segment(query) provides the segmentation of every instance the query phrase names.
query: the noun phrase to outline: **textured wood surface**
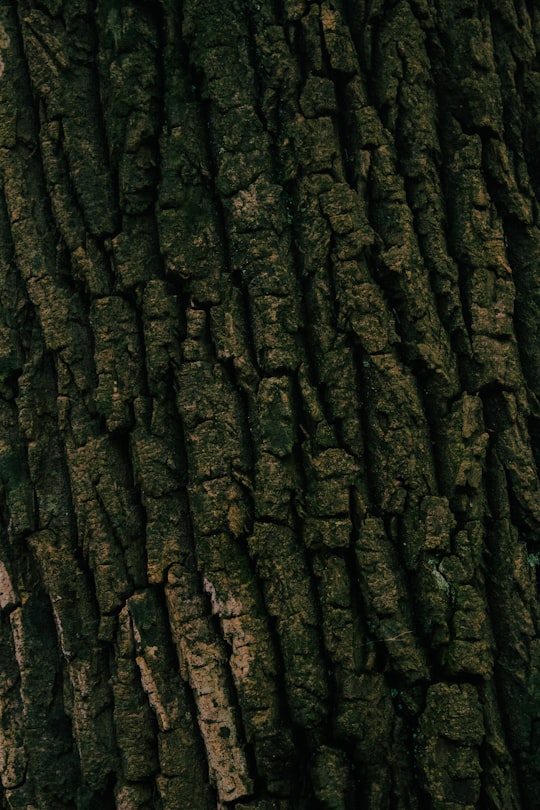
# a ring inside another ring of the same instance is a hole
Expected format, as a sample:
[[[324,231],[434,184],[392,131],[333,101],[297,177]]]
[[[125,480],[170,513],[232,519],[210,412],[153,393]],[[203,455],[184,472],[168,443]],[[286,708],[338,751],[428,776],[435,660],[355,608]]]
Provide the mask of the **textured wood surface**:
[[[208,809],[529,810],[540,808],[540,654],[537,570],[540,563],[540,229],[540,14],[533,0],[399,0],[392,2],[279,0],[181,1],[3,0],[0,13],[0,800],[5,810],[204,810]]]

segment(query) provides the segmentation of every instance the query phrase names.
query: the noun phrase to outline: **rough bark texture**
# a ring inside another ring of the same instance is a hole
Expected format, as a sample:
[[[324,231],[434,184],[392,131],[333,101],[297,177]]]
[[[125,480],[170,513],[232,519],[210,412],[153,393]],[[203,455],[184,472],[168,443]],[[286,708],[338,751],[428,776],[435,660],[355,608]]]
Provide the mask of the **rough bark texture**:
[[[2,0],[0,7],[0,742],[1,806],[13,810],[204,810],[217,807],[400,810],[540,809],[540,653],[537,571],[540,560],[540,229],[540,13],[534,0],[320,0],[139,0]]]

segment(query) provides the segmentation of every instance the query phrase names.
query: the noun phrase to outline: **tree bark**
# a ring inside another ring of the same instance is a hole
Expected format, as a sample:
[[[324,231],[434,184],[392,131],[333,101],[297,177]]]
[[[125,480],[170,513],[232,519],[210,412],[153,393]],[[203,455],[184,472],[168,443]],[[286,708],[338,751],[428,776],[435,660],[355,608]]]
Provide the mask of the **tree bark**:
[[[537,572],[540,561],[540,227],[540,12],[533,0],[397,0],[393,2],[281,0],[153,0],[2,0],[0,15],[0,757],[2,807],[12,810],[204,810],[217,807],[400,810],[540,809],[540,652]]]

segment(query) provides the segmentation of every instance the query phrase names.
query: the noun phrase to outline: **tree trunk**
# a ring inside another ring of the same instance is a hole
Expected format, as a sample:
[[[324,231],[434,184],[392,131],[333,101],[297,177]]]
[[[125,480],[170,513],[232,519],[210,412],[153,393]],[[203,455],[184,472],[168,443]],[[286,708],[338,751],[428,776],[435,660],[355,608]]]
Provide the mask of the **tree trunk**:
[[[536,575],[540,559],[540,227],[540,12],[533,0],[349,0],[160,0],[48,0],[2,0],[0,36],[0,758],[2,807],[14,810],[203,810],[216,807],[397,810],[540,809],[540,641]]]

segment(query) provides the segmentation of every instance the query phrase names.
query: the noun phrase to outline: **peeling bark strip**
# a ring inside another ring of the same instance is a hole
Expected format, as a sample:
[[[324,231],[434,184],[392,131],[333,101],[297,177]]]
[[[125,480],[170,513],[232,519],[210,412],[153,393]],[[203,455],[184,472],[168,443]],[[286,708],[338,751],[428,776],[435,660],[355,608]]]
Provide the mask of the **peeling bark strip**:
[[[0,6],[0,805],[7,810],[203,810],[217,807],[400,810],[540,809],[540,663],[538,569],[540,558],[540,135],[540,13],[532,0],[352,2],[341,0],[115,2],[10,0]]]

